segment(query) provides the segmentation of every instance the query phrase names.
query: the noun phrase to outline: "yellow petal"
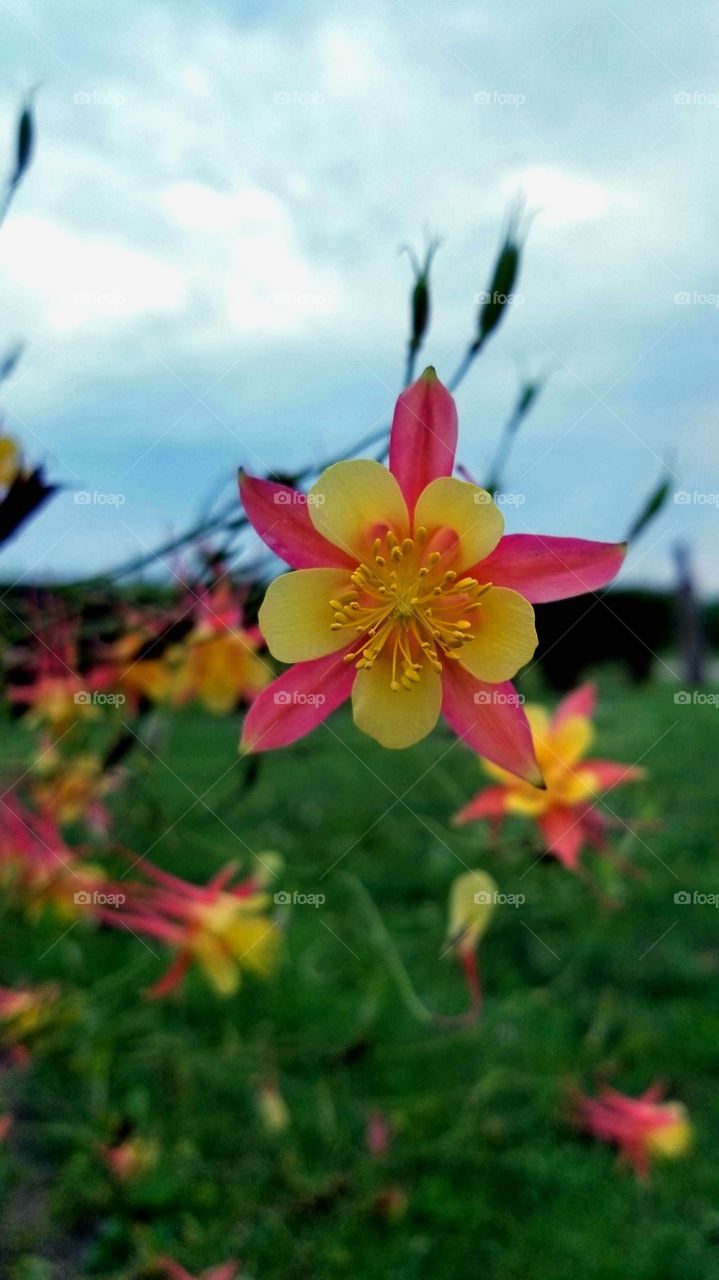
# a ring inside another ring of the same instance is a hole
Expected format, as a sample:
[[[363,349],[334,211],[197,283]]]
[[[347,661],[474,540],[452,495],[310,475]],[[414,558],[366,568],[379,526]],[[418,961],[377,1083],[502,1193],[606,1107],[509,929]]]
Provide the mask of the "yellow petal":
[[[532,736],[536,747],[538,741],[542,741],[546,740],[550,732],[551,724],[551,718],[549,712],[542,706],[538,704],[527,704],[524,709],[531,728]]]
[[[662,1157],[673,1158],[683,1155],[691,1145],[693,1134],[686,1110],[681,1103],[666,1104],[665,1110],[673,1116],[672,1120],[666,1125],[657,1126],[647,1134],[646,1141],[647,1147],[652,1154]]]
[[[472,629],[475,639],[462,646],[459,656],[460,663],[480,680],[492,683],[499,683],[512,678],[520,668],[532,657],[537,645],[533,608],[525,598],[513,590],[497,587],[492,588],[481,597],[480,607],[472,614]]]
[[[550,733],[547,744],[550,751],[567,766],[571,766],[584,756],[590,745],[593,737],[593,728],[591,722],[588,718],[580,716],[571,716],[561,722],[559,726]]]
[[[400,749],[413,745],[428,735],[437,723],[442,699],[441,676],[425,663],[420,674],[420,679],[408,690],[393,691],[390,687],[392,675],[391,655],[384,651],[369,670],[359,670],[353,686],[352,697],[354,721],[359,729],[375,739],[385,748]]]
[[[323,473],[308,495],[308,514],[316,530],[336,546],[361,560],[366,556],[379,525],[381,530],[391,529],[401,541],[410,530],[406,505],[397,481],[387,468],[372,460],[357,460],[336,463]]]
[[[238,990],[240,983],[240,971],[237,963],[222,944],[217,939],[206,933],[199,933],[192,939],[191,948],[194,955],[216,992],[223,996],[231,996]]]
[[[475,485],[450,477],[441,477],[431,482],[420,495],[415,509],[414,528],[424,526],[430,534],[439,529],[452,529],[459,538],[459,563],[465,570],[487,557],[500,540],[504,527],[503,517],[487,492]]]
[[[539,816],[548,810],[551,806],[551,798],[547,791],[533,787],[527,783],[509,790],[506,800],[506,809],[508,813],[531,817]]]
[[[330,630],[335,615],[329,601],[351,587],[348,573],[340,569],[308,569],[295,571],[276,578],[269,586],[259,614],[259,624],[271,653],[280,661],[290,663],[306,661],[321,657],[349,646],[356,637],[354,630],[347,628],[337,631]]]
[[[241,966],[262,976],[266,976],[271,973],[277,958],[280,935],[276,926],[265,916],[256,916],[235,922],[230,928],[224,937],[237,961]]]

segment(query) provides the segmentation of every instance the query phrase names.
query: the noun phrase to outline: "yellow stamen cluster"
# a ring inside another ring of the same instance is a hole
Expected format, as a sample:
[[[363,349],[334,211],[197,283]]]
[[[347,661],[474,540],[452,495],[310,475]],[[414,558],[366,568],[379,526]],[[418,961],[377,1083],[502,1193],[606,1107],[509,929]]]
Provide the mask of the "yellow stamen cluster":
[[[406,537],[401,543],[391,531],[374,540],[372,562],[361,562],[351,575],[352,587],[330,603],[334,615],[331,630],[351,629],[363,638],[360,646],[344,656],[345,663],[354,662],[359,670],[370,669],[387,644],[391,644],[392,658],[391,687],[393,691],[408,690],[420,680],[420,672],[425,661],[437,672],[442,671],[441,658],[458,659],[463,644],[474,639],[472,624],[467,615],[481,607],[480,596],[490,589],[492,584],[481,585],[472,577],[459,578],[454,570],[441,571],[442,553],[437,550],[427,551],[428,536],[426,528],[420,527],[413,538]]]

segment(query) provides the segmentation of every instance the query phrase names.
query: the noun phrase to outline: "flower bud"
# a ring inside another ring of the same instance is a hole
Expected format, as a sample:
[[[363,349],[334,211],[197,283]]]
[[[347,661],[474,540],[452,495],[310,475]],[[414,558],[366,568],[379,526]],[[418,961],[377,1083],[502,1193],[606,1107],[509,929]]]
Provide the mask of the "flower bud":
[[[524,236],[521,224],[524,208],[522,199],[518,199],[510,209],[506,232],[497,258],[489,287],[482,299],[478,319],[478,333],[472,349],[475,354],[501,321],[514,289],[519,273]]]
[[[450,889],[448,916],[447,945],[461,953],[473,951],[488,926],[495,904],[497,887],[492,877],[482,870],[476,869],[457,876]]]
[[[405,246],[414,274],[414,285],[410,299],[411,321],[409,344],[409,352],[412,356],[420,349],[429,324],[430,314],[430,300],[429,281],[431,264],[440,242],[437,238],[433,238],[428,241],[424,260],[421,264],[411,247]]]

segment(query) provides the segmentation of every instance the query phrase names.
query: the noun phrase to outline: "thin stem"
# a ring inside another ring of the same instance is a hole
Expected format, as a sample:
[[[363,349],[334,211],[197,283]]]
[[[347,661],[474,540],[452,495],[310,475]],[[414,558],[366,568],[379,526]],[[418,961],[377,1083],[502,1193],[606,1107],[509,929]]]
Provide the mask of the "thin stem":
[[[494,456],[489,469],[489,475],[486,487],[489,493],[493,495],[500,489],[502,478],[521,419],[521,414],[514,413],[506,422],[500,437]]]
[[[453,393],[465,377],[482,348],[483,344],[482,340],[477,340],[470,345],[452,377],[449,381],[447,385],[449,391]]]

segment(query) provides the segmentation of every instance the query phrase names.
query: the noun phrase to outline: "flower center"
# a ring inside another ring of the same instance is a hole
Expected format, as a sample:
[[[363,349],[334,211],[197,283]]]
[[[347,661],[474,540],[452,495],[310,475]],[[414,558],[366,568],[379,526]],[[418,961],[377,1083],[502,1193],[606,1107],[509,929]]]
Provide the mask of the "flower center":
[[[330,627],[335,632],[347,628],[362,638],[359,647],[345,655],[344,662],[354,662],[358,669],[370,669],[384,650],[391,654],[391,687],[393,691],[408,690],[420,679],[420,672],[425,662],[441,673],[441,657],[458,660],[462,645],[474,639],[470,614],[481,607],[480,598],[493,584],[480,585],[473,577],[460,578],[454,570],[443,571],[439,565],[444,555],[438,550],[427,551],[427,529],[420,527],[413,538],[407,537],[401,543],[391,531],[374,540],[372,558],[359,564],[351,576],[352,587],[329,603],[335,615]]]

